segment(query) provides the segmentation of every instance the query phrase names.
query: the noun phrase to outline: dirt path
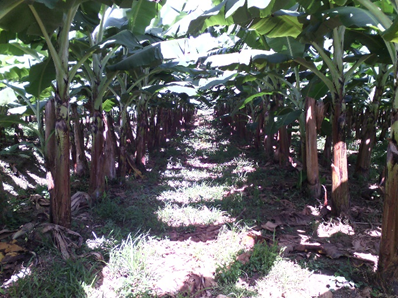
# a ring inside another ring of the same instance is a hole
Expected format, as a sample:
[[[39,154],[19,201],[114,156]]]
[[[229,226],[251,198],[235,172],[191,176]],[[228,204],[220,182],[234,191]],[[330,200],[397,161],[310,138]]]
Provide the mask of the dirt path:
[[[192,297],[300,297],[370,297],[371,288],[366,284],[371,281],[377,253],[377,242],[380,232],[377,226],[364,225],[358,221],[355,227],[332,219],[321,219],[318,203],[308,201],[303,190],[296,186],[298,173],[294,168],[282,169],[270,162],[263,162],[243,146],[237,147],[232,138],[211,125],[211,115],[202,114],[197,117],[194,128],[177,143],[171,145],[177,152],[170,156],[159,183],[167,188],[155,198],[162,203],[157,211],[158,220],[167,227],[161,239],[155,241],[157,256],[149,266],[158,279],[153,285],[154,291],[159,297],[185,295]],[[264,277],[254,271],[242,274],[234,286],[217,284],[216,271],[223,266],[229,267],[234,261],[247,262],[255,244],[264,241],[271,245],[274,240],[283,250],[283,260],[276,262],[269,275]],[[354,210],[364,219],[375,210],[363,207],[353,206]]]
[[[282,168],[265,158],[260,152],[256,152],[242,140],[238,140],[216,120],[212,119],[211,111],[198,113],[193,126],[183,131],[162,150],[149,158],[148,171],[145,179],[130,179],[125,185],[110,185],[107,196],[101,203],[74,215],[74,230],[82,235],[85,243],[79,255],[96,252],[105,256],[106,264],[97,274],[92,284],[80,289],[89,297],[251,297],[373,297],[382,291],[375,286],[374,272],[380,234],[380,202],[365,202],[358,196],[353,196],[352,204],[353,222],[344,222],[321,215],[320,203],[309,200],[303,187],[297,183],[300,173],[297,164],[287,168]],[[44,264],[40,274],[46,274],[45,264],[51,256],[38,256],[37,264]],[[323,169],[325,185],[329,186],[328,171]],[[76,183],[75,191],[84,190],[84,183]],[[277,247],[280,254],[274,252]]]

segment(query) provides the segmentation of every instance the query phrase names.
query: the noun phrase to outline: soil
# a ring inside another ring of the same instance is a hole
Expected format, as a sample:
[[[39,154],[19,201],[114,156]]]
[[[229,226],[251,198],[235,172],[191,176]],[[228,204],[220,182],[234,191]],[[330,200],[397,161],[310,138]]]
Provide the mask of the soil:
[[[246,200],[247,208],[228,208],[229,214],[216,222],[209,224],[192,222],[187,229],[178,224],[154,227],[156,219],[142,219],[143,227],[151,226],[150,235],[158,237],[156,249],[161,258],[151,266],[161,278],[154,286],[159,297],[175,297],[178,293],[193,297],[228,297],[205,289],[216,288],[215,265],[211,260],[217,245],[217,238],[221,229],[242,222],[250,226],[248,231],[239,235],[241,241],[249,250],[258,242],[276,243],[284,248],[283,257],[306,266],[312,271],[311,278],[303,283],[303,296],[299,293],[270,293],[270,297],[374,297],[370,294],[383,292],[375,276],[381,229],[381,217],[382,195],[379,186],[354,179],[350,180],[351,202],[351,219],[333,218],[324,202],[309,199],[304,185],[299,185],[298,181],[302,168],[293,153],[289,166],[281,167],[243,141],[229,135],[234,133],[216,122],[216,129],[232,140],[233,148],[219,145],[222,150],[236,150],[236,156],[246,156],[255,162],[256,168],[241,168],[247,181],[225,191],[223,200],[232,204],[234,196],[238,193]],[[117,198],[120,208],[147,208],[147,203],[153,209],[165,203],[150,200],[155,189],[184,183],[184,178],[168,178],[164,172],[203,169],[211,170],[219,164],[218,154],[203,156],[184,155],[186,151],[181,150],[179,157],[182,164],[167,166],[168,157],[160,153],[149,159],[147,174],[152,179],[139,179],[129,178],[126,184],[109,184],[107,194],[109,198]],[[11,158],[2,162],[5,190],[12,195],[12,200],[24,202],[11,218],[18,217],[18,221],[2,223],[0,234],[1,239],[8,240],[5,229],[11,232],[32,221],[39,224],[47,220],[48,212],[46,204],[33,196],[41,186],[45,185],[45,173],[38,163],[19,163]],[[84,242],[94,244],[101,241],[101,231],[105,231],[107,225],[102,218],[82,207],[74,214],[72,230],[81,234]],[[4,288],[32,256],[28,251],[34,251],[37,243],[31,239],[27,241],[18,240],[18,244],[25,248],[24,254],[3,265],[0,277]],[[108,267],[104,266],[100,271],[96,286],[99,292],[106,293],[106,297],[117,297],[113,290],[118,281],[113,279]],[[195,129],[212,124],[210,115],[200,115],[192,126],[181,133],[188,134]],[[326,164],[320,170],[321,178],[326,189],[326,198],[330,198],[330,170]],[[86,180],[74,179],[72,184],[73,192],[86,190]],[[251,287],[259,276],[241,278],[239,282]],[[172,139],[167,146],[175,148],[185,146]],[[119,220],[122,229],[133,229],[128,223]],[[221,177],[210,175],[204,178],[215,181]],[[142,203],[140,198],[146,194],[149,201]],[[46,256],[37,256],[39,262],[45,262]],[[214,146],[220,141],[212,138]]]

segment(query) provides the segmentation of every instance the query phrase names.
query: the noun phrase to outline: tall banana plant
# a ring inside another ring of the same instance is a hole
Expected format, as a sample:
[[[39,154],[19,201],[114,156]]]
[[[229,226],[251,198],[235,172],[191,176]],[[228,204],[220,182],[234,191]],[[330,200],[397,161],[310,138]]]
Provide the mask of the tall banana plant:
[[[329,2],[326,6],[322,13],[310,17],[311,21],[306,26],[301,36],[304,41],[309,42],[328,70],[327,75],[317,67],[313,61],[302,58],[297,58],[296,61],[309,69],[324,82],[331,94],[333,107],[332,124],[333,157],[332,170],[332,213],[338,216],[349,217],[350,209],[348,178],[347,147],[345,140],[346,114],[345,104],[346,86],[353,76],[356,69],[364,62],[372,56],[370,55],[361,55],[357,57],[356,62],[350,64],[344,61],[346,48],[355,40],[345,40],[346,36],[346,31],[349,25],[354,26],[365,25],[366,18],[359,24],[349,22],[355,22],[356,18],[364,17],[370,17],[366,12],[356,10],[355,18],[347,19],[352,12],[349,7],[333,7],[333,3]],[[330,53],[326,50],[325,43],[323,36],[327,34],[331,34],[331,40],[332,52]]]
[[[391,134],[387,150],[387,172],[382,228],[382,233],[379,256],[378,271],[384,283],[396,294],[398,294],[398,161],[398,150],[397,146],[398,142],[398,82],[397,64],[398,60],[398,1],[378,1],[377,3],[367,0],[356,0],[362,7],[366,8],[377,22],[375,28],[383,38],[390,55],[393,67],[392,72],[395,76],[394,81],[394,94],[392,100],[391,123]],[[390,14],[394,16],[394,21],[390,18]]]
[[[48,140],[47,151],[48,184],[51,198],[50,211],[50,220],[54,223],[67,227],[71,226],[70,182],[69,163],[69,106],[70,96],[69,92],[71,83],[80,66],[91,56],[90,51],[72,66],[69,63],[70,30],[80,6],[85,1],[81,0],[65,1],[54,1],[46,0],[30,1],[19,0],[15,1],[0,1],[0,28],[28,35],[39,35],[44,39],[55,68],[55,84],[54,97],[48,105],[46,116],[46,128]],[[104,1],[93,1],[84,5],[93,4],[94,11],[96,2],[100,3]],[[16,16],[19,21],[17,27],[15,23]],[[114,2],[108,1],[111,6]]]

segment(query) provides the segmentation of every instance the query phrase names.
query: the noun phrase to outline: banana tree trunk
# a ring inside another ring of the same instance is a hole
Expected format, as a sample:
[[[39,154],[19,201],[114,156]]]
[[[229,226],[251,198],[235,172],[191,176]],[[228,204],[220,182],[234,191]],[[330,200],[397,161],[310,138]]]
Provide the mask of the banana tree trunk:
[[[118,177],[122,179],[123,180],[127,172],[127,158],[126,160],[127,154],[127,126],[131,125],[130,124],[130,121],[126,120],[128,119],[127,111],[123,108],[121,113],[120,132],[120,143],[119,148],[118,169]]]
[[[394,294],[398,294],[398,150],[397,146],[398,142],[398,74],[396,74],[395,83],[395,91],[391,117],[391,137],[387,149],[387,173],[385,191],[384,208],[383,212],[382,231],[379,256],[378,271],[382,279],[392,290]]]
[[[105,135],[104,144],[104,151],[105,155],[104,162],[104,174],[108,179],[113,180],[117,178],[116,171],[116,137],[114,132],[113,121],[112,117],[108,114],[104,116]]]
[[[254,145],[257,151],[258,150],[259,150],[261,146],[261,136],[263,132],[262,127],[263,129],[264,123],[264,114],[261,110],[263,109],[263,103],[261,103],[260,110],[260,112],[257,118],[257,124],[254,141]]]
[[[50,212],[52,211],[52,206],[55,199],[54,192],[54,173],[55,167],[54,169],[56,147],[55,140],[55,103],[53,98],[47,102],[45,109],[45,140],[46,144],[45,149],[45,164],[47,173],[46,174],[47,184],[48,190],[50,197]],[[53,216],[51,212],[50,215],[50,222]]]
[[[346,133],[346,137],[351,138],[352,136],[352,128],[354,119],[353,118],[354,110],[353,112],[353,107],[354,106],[350,105],[347,107],[346,116],[346,130],[345,128]]]
[[[159,106],[156,110],[156,119],[155,128],[154,139],[153,143],[155,148],[159,148],[160,144],[161,146],[162,130],[161,122],[162,108],[160,107]]]
[[[167,113],[165,109],[162,108],[159,110],[158,117],[159,126],[158,131],[158,139],[157,141],[159,146],[161,146],[165,144],[166,143],[167,131],[167,124],[166,126],[167,118]]]
[[[105,183],[105,179],[103,163],[104,159],[103,153],[104,141],[104,137],[103,133],[104,129],[104,125],[103,121],[102,114],[99,110],[95,110],[92,115],[92,145],[91,156],[90,179],[90,191],[93,195],[95,199],[99,199],[104,191]]]
[[[49,125],[49,129],[51,130],[52,126],[51,120],[55,119],[54,132],[55,141],[54,139],[55,146],[54,150],[55,154],[51,157],[50,167],[52,170],[53,186],[50,180],[49,188],[53,187],[53,196],[50,202],[50,222],[69,228],[71,225],[71,212],[70,189],[70,169],[69,150],[70,146],[69,141],[69,126],[67,121],[68,113],[68,99],[61,100],[59,94],[56,94],[55,99],[55,106],[54,119],[51,115],[46,124]],[[50,144],[48,144],[48,151],[51,150]],[[50,198],[52,192],[50,190]]]
[[[155,119],[156,117],[156,108],[151,108],[149,114],[150,112],[149,126],[148,133],[148,137],[147,142],[148,152],[153,152],[156,148],[156,134],[157,136]]]
[[[0,171],[0,224],[3,224],[5,221],[5,216],[7,209],[7,197],[5,192],[4,189],[2,181],[2,174]]]
[[[279,145],[277,153],[278,160],[280,166],[286,166],[288,162],[289,154],[289,138],[286,126],[283,126],[279,129],[278,133],[278,137]]]
[[[383,141],[387,138],[386,137],[388,131],[390,120],[390,113],[387,113],[385,111],[382,117],[382,121],[381,128],[382,126],[381,132],[379,136],[379,141]]]
[[[366,126],[365,131],[362,136],[358,154],[355,170],[355,175],[357,176],[368,177],[371,163],[371,156],[376,137],[376,130],[375,125],[374,116],[369,113],[368,116],[368,122]]]
[[[335,98],[334,110],[332,126],[333,152],[332,177],[332,215],[348,217],[349,215],[349,197],[348,178],[347,155],[347,151],[345,139],[345,128],[346,122],[345,113],[342,109],[343,105],[343,96],[341,95]]]
[[[74,104],[71,106],[72,110],[72,116],[74,123],[74,140],[76,151],[76,158],[74,166],[75,174],[78,176],[84,176],[89,173],[88,172],[88,165],[86,155],[85,157],[84,143],[83,128],[79,120],[78,112],[77,109],[77,105]]]
[[[141,107],[137,116],[137,138],[136,136],[137,144],[136,158],[135,162],[139,169],[143,171],[145,170],[146,159],[145,154],[145,143],[147,123],[146,114],[145,112]]]
[[[316,113],[317,109],[315,99],[313,98],[307,97],[306,102],[306,128],[305,135],[306,155],[305,155],[308,186],[309,192],[312,198],[318,199],[321,194],[321,187],[319,179],[318,153],[317,150],[317,118]]]

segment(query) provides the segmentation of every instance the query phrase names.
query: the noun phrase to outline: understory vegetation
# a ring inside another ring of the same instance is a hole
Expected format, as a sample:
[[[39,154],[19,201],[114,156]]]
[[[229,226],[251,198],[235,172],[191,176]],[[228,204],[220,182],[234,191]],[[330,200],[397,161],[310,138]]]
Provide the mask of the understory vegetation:
[[[398,0],[76,0],[0,0],[0,276],[2,297],[274,297],[398,297]]]
[[[322,204],[309,197],[305,187],[297,182],[301,172],[292,166],[280,167],[240,139],[230,136],[230,129],[222,126],[220,119],[200,111],[190,129],[180,131],[162,150],[151,157],[144,179],[131,177],[122,187],[117,181],[109,182],[106,193],[99,202],[79,209],[73,216],[73,230],[79,233],[84,241],[81,246],[72,249],[73,258],[65,261],[51,239],[33,231],[18,238],[18,244],[25,250],[16,252],[20,257],[20,261],[2,267],[2,295],[6,297],[320,297],[330,292],[339,297],[384,297],[389,291],[379,286],[374,270],[377,262],[376,242],[380,234],[382,200],[376,190],[370,198],[365,199],[359,195],[364,189],[364,182],[357,179],[352,188],[353,210],[357,212],[355,220],[351,225],[333,218],[319,216]],[[32,197],[45,194],[44,189],[38,185],[17,196],[12,203],[15,212],[9,215],[7,228],[12,231],[33,221],[38,224],[38,208],[47,208],[33,202]],[[77,190],[85,190],[88,182],[80,179]],[[324,184],[329,188],[327,169],[324,169]],[[371,179],[377,181],[377,171]]]

